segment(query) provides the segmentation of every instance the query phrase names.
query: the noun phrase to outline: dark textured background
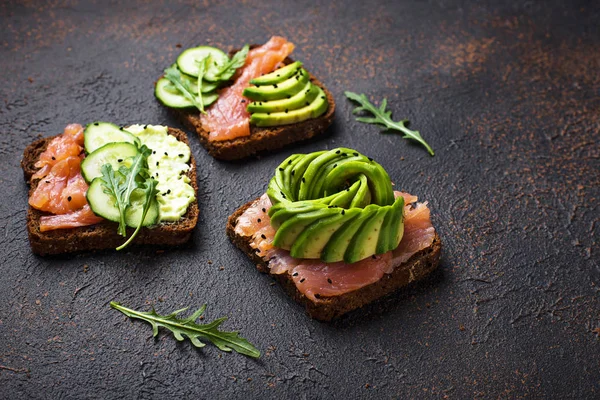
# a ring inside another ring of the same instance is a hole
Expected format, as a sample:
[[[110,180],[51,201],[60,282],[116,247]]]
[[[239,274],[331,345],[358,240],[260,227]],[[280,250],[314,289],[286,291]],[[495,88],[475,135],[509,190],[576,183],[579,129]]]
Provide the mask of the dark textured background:
[[[0,89],[0,266],[0,398],[156,398],[167,395],[189,398],[349,398],[494,397],[597,398],[600,394],[600,275],[598,249],[600,178],[600,15],[598,2],[472,2],[447,1],[289,2],[272,2],[66,1],[1,3],[0,64],[4,79]],[[52,258],[33,257],[28,246],[25,225],[27,189],[18,166],[23,148],[35,138],[59,133],[69,122],[159,123],[180,126],[153,98],[153,82],[183,48],[206,43],[225,48],[263,42],[278,33],[298,45],[293,55],[329,87],[338,102],[337,118],[328,136],[240,164],[214,161],[191,135],[192,149],[198,161],[200,222],[188,247],[159,253],[147,248]],[[289,154],[344,145],[376,158],[400,187],[430,202],[433,221],[444,242],[442,266],[427,280],[331,324],[315,322],[228,242],[223,230],[226,218],[235,208],[262,193],[275,166]],[[154,341],[149,324],[130,320],[107,305],[112,299],[142,310],[154,305],[162,312],[208,303],[208,318],[230,315],[226,328],[238,329],[264,352],[259,361],[220,352],[211,345],[200,351],[163,333]],[[378,100],[387,97],[396,118],[408,117],[436,151],[435,157],[395,135],[381,135],[375,127],[354,122],[343,90],[361,91]]]

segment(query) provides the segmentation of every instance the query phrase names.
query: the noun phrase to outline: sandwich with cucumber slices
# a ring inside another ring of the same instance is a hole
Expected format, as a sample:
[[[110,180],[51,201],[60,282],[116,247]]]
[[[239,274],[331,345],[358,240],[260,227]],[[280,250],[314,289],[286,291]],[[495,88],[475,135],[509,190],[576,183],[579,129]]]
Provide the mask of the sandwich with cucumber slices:
[[[300,61],[294,61],[290,57],[295,45],[281,37],[274,36],[264,45],[245,46],[240,50],[227,53],[215,47],[202,46],[185,49],[155,84],[155,96],[165,106],[172,110],[185,126],[198,134],[202,144],[213,157],[227,160],[240,159],[254,154],[278,149],[286,145],[322,134],[332,122],[335,109],[335,103],[333,97],[323,84],[307,71],[306,66]]]
[[[162,246],[180,245],[189,239],[198,219],[196,168],[185,134],[177,129],[156,125],[134,125],[122,127],[106,122],[93,122],[84,127],[78,124],[69,124],[62,134],[38,140],[26,147],[21,163],[25,179],[30,186],[28,204],[27,225],[32,252],[43,255],[113,248],[120,250],[132,244],[148,244]]]

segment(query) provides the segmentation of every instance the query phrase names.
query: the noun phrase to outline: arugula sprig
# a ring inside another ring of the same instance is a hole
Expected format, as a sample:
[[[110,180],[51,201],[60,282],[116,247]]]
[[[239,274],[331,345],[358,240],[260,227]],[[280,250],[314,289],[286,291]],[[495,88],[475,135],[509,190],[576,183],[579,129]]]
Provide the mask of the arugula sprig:
[[[260,357],[260,351],[247,340],[239,336],[239,332],[233,332],[221,331],[217,328],[228,318],[224,317],[215,320],[207,324],[198,324],[195,322],[204,312],[206,308],[206,304],[187,318],[183,319],[177,318],[177,315],[187,310],[187,307],[173,312],[167,315],[161,315],[156,312],[154,308],[148,312],[137,311],[123,306],[113,301],[109,303],[111,307],[121,312],[129,317],[143,320],[151,324],[154,338],[158,335],[158,328],[163,327],[171,331],[178,341],[183,341],[187,337],[195,347],[201,348],[206,345],[199,339],[204,339],[209,341],[223,351],[230,352],[233,350],[244,355],[256,358]]]
[[[197,62],[198,68],[197,87],[198,93],[198,97],[200,105],[199,109],[201,113],[207,114],[204,109],[204,104],[202,96],[202,85],[204,76],[206,73],[212,59],[210,55]]]
[[[179,70],[176,66],[172,66],[164,70],[164,77],[170,81],[181,94],[189,100],[202,112],[204,112],[204,108],[201,96],[202,96],[200,91],[197,97],[195,93],[194,94],[190,83],[183,79]]]
[[[152,152],[147,146],[142,145],[137,155],[131,159],[130,167],[122,166],[115,172],[111,164],[105,164],[101,167],[103,191],[115,199],[116,206],[119,211],[119,225],[117,231],[119,235],[125,237],[127,233],[126,217],[128,209],[131,205],[131,196],[136,189],[140,189],[143,193],[145,197],[142,213],[142,217],[134,232],[125,243],[116,249],[121,250],[130,244],[137,235],[142,225],[149,208],[157,193],[156,186],[157,182],[149,175],[147,162],[147,158]]]
[[[235,53],[229,61],[223,65],[219,67],[219,70],[215,74],[215,78],[218,80],[229,80],[235,73],[237,69],[242,67],[245,63],[248,53],[249,49],[249,45],[247,43],[242,49]]]
[[[361,105],[353,110],[353,115],[365,111],[370,113],[375,117],[356,117],[357,121],[365,123],[382,125],[385,127],[384,130],[389,129],[395,130],[403,133],[404,138],[413,140],[423,145],[431,156],[434,156],[434,152],[432,149],[421,136],[419,132],[411,130],[404,125],[409,121],[407,119],[401,120],[396,122],[392,120],[391,111],[386,111],[387,103],[387,99],[384,98],[379,108],[372,104],[365,95],[346,91],[345,94],[348,98],[360,104]]]

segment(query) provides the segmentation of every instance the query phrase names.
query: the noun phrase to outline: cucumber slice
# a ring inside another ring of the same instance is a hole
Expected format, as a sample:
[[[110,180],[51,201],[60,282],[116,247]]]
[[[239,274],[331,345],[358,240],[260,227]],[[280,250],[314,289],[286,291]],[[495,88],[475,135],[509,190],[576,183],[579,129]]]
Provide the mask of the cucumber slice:
[[[84,145],[85,149],[88,154],[109,143],[122,142],[132,143],[140,147],[141,143],[140,140],[123,128],[111,123],[103,122],[94,122],[86,126],[84,133]]]
[[[111,164],[114,170],[117,171],[121,165],[127,166],[127,159],[134,157],[138,154],[138,149],[136,145],[129,143],[109,143],[89,154],[81,163],[81,174],[88,183],[98,177],[102,176],[101,167],[105,164]]]
[[[194,107],[194,105],[189,99],[184,96],[173,86],[169,80],[165,78],[162,78],[157,81],[155,89],[155,97],[164,105],[171,108],[187,108]],[[218,94],[214,91],[209,93],[203,93],[202,97],[205,108],[215,102],[218,98]]]
[[[191,48],[186,50],[181,53],[177,60],[177,64],[181,72],[197,78],[199,70],[197,62],[210,55],[212,59],[204,78],[205,80],[214,81],[216,79],[214,74],[218,71],[218,67],[224,64],[228,61],[228,57],[222,50],[208,46],[198,46],[200,47]]]
[[[111,221],[120,222],[120,214],[114,197],[109,194],[105,193],[102,178],[95,178],[89,186],[86,196],[88,202],[93,212],[97,215]],[[139,189],[135,189],[132,193],[130,199],[132,204],[127,208],[125,221],[127,226],[134,228],[138,226],[142,216],[145,197],[143,190]],[[159,209],[157,199],[153,199],[143,222],[142,226],[150,226],[158,223],[159,215]]]

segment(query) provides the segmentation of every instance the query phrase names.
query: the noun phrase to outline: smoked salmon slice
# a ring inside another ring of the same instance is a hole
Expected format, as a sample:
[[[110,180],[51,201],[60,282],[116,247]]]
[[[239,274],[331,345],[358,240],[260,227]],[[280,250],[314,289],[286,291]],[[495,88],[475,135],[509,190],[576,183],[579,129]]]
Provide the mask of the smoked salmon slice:
[[[34,165],[40,169],[33,175],[32,179],[40,179],[29,199],[30,206],[36,209],[50,213],[55,215],[42,216],[40,222],[40,232],[58,229],[64,229],[90,225],[100,223],[103,219],[93,214],[87,202],[86,195],[88,186],[81,174],[81,163],[83,156],[83,145],[84,139],[82,126],[78,124],[70,124],[65,129],[63,134],[56,137],[49,143],[46,150],[41,154],[39,159]]]
[[[222,141],[250,135],[250,116],[246,109],[249,100],[241,94],[249,85],[249,81],[266,73],[271,72],[293,52],[294,45],[282,37],[274,36],[266,43],[249,51],[244,66],[236,72],[234,84],[220,91],[218,100],[208,109],[206,114],[201,115],[201,121],[205,130],[209,132],[209,141]]]
[[[321,297],[336,296],[356,290],[375,282],[398,267],[419,251],[431,245],[435,237],[435,232],[430,219],[430,211],[426,203],[417,203],[418,197],[395,191],[395,197],[403,196],[406,204],[405,208],[404,235],[399,245],[395,250],[350,264],[342,262],[325,263],[320,260],[304,260],[291,257],[288,251],[272,247],[275,231],[271,226],[268,211],[272,205],[266,193],[253,203],[238,219],[235,229],[236,233],[243,236],[253,236],[250,245],[264,259],[269,259],[270,274],[290,273],[299,291],[312,300]]]
[[[42,216],[40,219],[40,231],[43,232],[60,229],[67,229],[91,225],[99,223],[103,221],[103,218],[96,216],[92,211],[89,205],[87,203],[79,210],[65,214],[59,215],[54,215]]]
[[[58,136],[51,141],[45,151],[41,154],[39,160],[33,165],[40,169],[33,175],[32,179],[40,179],[46,176],[55,164],[69,157],[80,155],[83,151],[84,140],[83,127],[79,124],[70,124],[65,129],[62,135]]]

